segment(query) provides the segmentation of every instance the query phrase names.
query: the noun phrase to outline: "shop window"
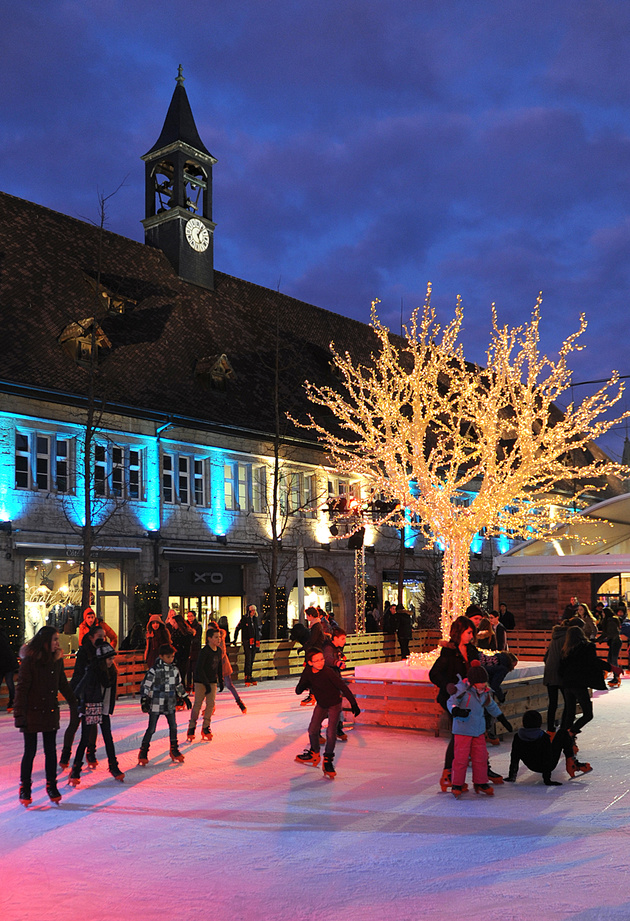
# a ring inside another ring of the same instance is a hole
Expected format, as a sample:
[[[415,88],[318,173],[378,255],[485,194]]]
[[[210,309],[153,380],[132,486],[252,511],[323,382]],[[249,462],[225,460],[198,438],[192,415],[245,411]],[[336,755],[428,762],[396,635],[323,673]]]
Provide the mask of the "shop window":
[[[171,503],[178,502],[183,505],[191,505],[206,506],[208,492],[206,488],[205,465],[204,460],[187,454],[174,454],[164,453],[162,457],[162,490],[164,502]]]
[[[15,486],[19,489],[27,489],[47,492],[68,493],[71,487],[70,481],[71,439],[61,436],[36,432],[24,432],[16,431],[15,440]]]
[[[94,492],[97,497],[123,499],[142,499],[142,452],[135,448],[107,443],[97,443],[94,447]]]

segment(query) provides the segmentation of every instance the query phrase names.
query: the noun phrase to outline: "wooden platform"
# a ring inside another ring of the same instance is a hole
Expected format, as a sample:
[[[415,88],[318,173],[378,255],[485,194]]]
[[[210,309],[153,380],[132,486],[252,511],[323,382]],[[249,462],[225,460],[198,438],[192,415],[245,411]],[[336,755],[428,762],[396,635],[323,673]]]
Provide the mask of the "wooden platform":
[[[349,679],[348,683],[357,699],[362,711],[356,723],[432,732],[437,736],[450,733],[450,722],[444,710],[436,703],[437,689],[432,683],[424,682],[365,679]],[[506,701],[501,706],[503,712],[516,730],[522,726],[522,714],[527,709],[538,709],[545,721],[548,701],[546,687],[542,684],[542,666],[539,676],[504,680],[501,688],[506,694]],[[506,731],[501,724],[497,724],[497,734],[501,735]]]

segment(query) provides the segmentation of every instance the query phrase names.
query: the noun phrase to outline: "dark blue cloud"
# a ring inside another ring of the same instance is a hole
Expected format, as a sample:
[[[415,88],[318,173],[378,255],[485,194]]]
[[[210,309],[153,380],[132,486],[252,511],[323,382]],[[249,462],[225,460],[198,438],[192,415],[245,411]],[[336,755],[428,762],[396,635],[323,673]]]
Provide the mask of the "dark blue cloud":
[[[108,204],[108,228],[142,240],[143,168],[139,158],[158,138],[180,62],[201,136],[218,161],[214,174],[217,268],[367,321],[372,298],[381,297],[380,314],[395,330],[422,301],[429,279],[440,316],[448,319],[460,292],[466,308],[465,343],[470,356],[481,361],[490,329],[490,303],[496,300],[503,322],[518,323],[529,315],[539,289],[544,291],[542,345],[551,352],[577,326],[581,310],[589,315],[586,349],[574,358],[576,377],[605,377],[613,367],[630,373],[626,351],[630,250],[630,4],[616,0],[445,0],[441,1],[375,0],[248,0],[176,7],[164,0],[87,0],[0,2],[3,27],[0,37],[0,189],[88,220],[98,220],[98,195],[123,186]]]

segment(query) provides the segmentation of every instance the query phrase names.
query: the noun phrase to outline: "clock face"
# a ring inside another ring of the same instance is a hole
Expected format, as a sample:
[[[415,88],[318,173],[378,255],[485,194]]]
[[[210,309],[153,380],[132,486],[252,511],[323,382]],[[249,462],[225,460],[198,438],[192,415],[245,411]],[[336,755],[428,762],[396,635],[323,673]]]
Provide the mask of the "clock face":
[[[203,252],[208,248],[210,240],[209,232],[206,226],[197,218],[193,218],[187,221],[185,231],[187,240],[190,246],[197,252]]]

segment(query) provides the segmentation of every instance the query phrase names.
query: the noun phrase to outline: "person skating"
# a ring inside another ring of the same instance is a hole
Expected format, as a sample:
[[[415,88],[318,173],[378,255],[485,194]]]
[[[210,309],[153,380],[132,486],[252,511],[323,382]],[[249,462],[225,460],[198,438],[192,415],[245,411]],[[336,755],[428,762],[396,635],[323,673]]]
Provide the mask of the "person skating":
[[[245,661],[244,666],[244,672],[245,684],[248,686],[257,684],[253,677],[253,668],[255,659],[257,652],[260,648],[260,631],[256,606],[251,604],[237,625],[234,632],[234,643],[236,643],[239,632],[241,633]]]
[[[169,726],[170,756],[174,762],[183,762],[184,758],[179,749],[177,736],[176,707],[178,696],[183,700],[189,710],[192,704],[185,691],[180,672],[174,661],[177,650],[169,644],[165,644],[158,648],[158,657],[153,667],[148,670],[141,684],[141,702],[143,711],[149,714],[148,727],[142,740],[138,756],[138,763],[144,767],[148,762],[148,754],[151,740],[155,732],[160,715],[165,715]]]
[[[498,705],[492,698],[488,683],[488,675],[485,668],[477,661],[472,661],[468,670],[467,678],[460,679],[455,687],[451,686],[452,693],[447,702],[447,707],[453,718],[454,754],[452,766],[452,793],[457,798],[463,793],[467,766],[470,758],[472,763],[473,781],[475,792],[493,796],[493,787],[488,781],[488,758],[485,737],[485,711],[505,726],[508,731],[512,731],[512,726],[502,713]]]
[[[66,677],[57,632],[53,627],[46,626],[41,628],[25,648],[20,666],[14,706],[14,724],[24,735],[24,752],[21,764],[19,798],[24,807],[32,803],[32,767],[37,748],[37,734],[42,733],[45,759],[46,791],[52,802],[58,803],[61,799],[56,780],[57,763],[56,752],[56,736],[60,722],[58,696],[60,692],[69,704],[76,700]]]
[[[437,702],[450,717],[447,703],[450,693],[447,689],[450,684],[455,684],[460,677],[465,677],[471,662],[480,660],[484,666],[486,661],[494,661],[494,657],[487,657],[474,646],[474,624],[469,617],[461,615],[453,620],[450,630],[450,637],[448,641],[440,641],[441,650],[429,673],[429,680],[438,687]],[[440,781],[441,790],[446,793],[451,784],[451,772],[454,749],[454,736],[452,736],[446,749],[443,772]],[[503,784],[503,776],[493,771],[488,764],[488,775],[493,784]]]
[[[295,691],[298,695],[308,689],[313,695],[316,701],[309,727],[309,737],[310,747],[295,758],[296,762],[316,766],[320,763],[320,733],[323,720],[327,717],[328,723],[324,755],[323,770],[326,777],[333,778],[336,774],[333,763],[338,724],[342,706],[342,697],[346,697],[356,718],[360,713],[360,709],[354,696],[346,683],[332,668],[326,666],[323,652],[317,648],[312,648],[307,651],[306,664]]]
[[[202,741],[212,741],[211,719],[215,703],[217,688],[222,691],[224,687],[222,668],[222,651],[220,645],[220,632],[218,627],[210,626],[206,632],[206,644],[202,649],[198,657],[194,680],[194,688],[195,694],[187,736],[187,741],[192,742],[195,737],[196,722],[205,699],[205,708],[202,726]]]
[[[96,728],[100,725],[108,759],[108,768],[114,779],[123,782],[125,776],[118,764],[111,728],[111,715],[115,709],[117,682],[117,672],[114,662],[115,651],[111,645],[106,642],[104,630],[100,625],[95,624],[88,631],[88,640],[82,647],[87,651],[88,661],[84,673],[74,688],[79,704],[79,714],[81,718],[81,736],[68,782],[72,786],[79,786],[84,753],[93,740]]]
[[[347,637],[346,632],[337,626],[330,637],[326,637],[323,648],[323,652],[326,666],[332,668],[335,672],[341,676],[341,670],[346,667],[346,657],[344,652],[344,648]],[[337,726],[337,741],[347,742],[347,735],[344,731],[343,726],[343,712],[341,712]]]
[[[544,732],[542,728],[542,718],[539,711],[530,709],[523,714],[522,728],[517,731],[513,738],[509,771],[508,775],[503,779],[508,782],[516,782],[520,761],[531,771],[541,774],[544,784],[548,786],[561,785],[561,782],[552,780],[551,775],[559,762],[561,755],[565,755],[567,772],[573,777],[578,773],[587,773],[592,770],[590,764],[580,762],[575,758],[574,747],[574,740],[566,730],[561,729],[554,733]]]
[[[213,620],[210,625],[215,626],[220,632],[220,647],[222,655],[222,672],[224,685],[230,692],[234,698],[237,705],[243,714],[247,713],[247,708],[240,696],[232,680],[233,669],[228,656],[226,643],[227,641],[228,631]]]
[[[561,727],[568,730],[572,736],[577,735],[587,723],[593,719],[593,708],[589,689],[606,690],[606,683],[604,677],[606,666],[597,656],[595,645],[587,640],[580,626],[569,626],[562,649],[558,671],[564,685],[565,705]],[[582,715],[576,719],[577,703],[581,707]]]

